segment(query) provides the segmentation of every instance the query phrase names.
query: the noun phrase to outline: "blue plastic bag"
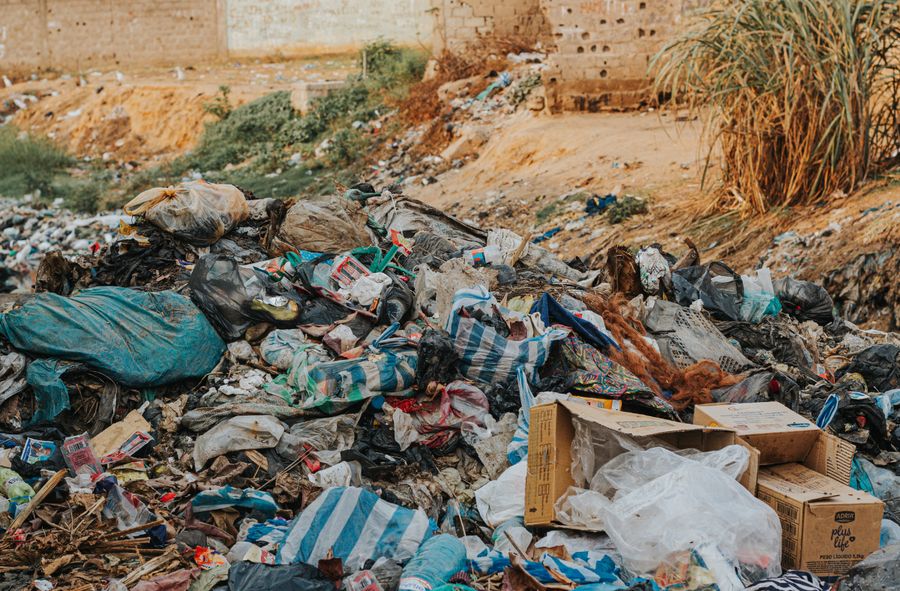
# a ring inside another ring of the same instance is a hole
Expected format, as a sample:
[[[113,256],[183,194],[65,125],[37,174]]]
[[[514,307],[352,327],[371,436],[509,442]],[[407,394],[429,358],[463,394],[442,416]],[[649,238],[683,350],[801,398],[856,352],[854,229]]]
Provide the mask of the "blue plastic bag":
[[[50,293],[38,294],[20,307],[0,316],[0,332],[14,348],[36,356],[82,363],[125,386],[138,388],[160,386],[206,375],[216,366],[225,350],[225,345],[205,317],[188,298],[170,291],[153,293],[118,287],[98,287],[84,290],[69,298]],[[69,406],[67,392],[64,400],[55,400],[66,390],[61,380],[62,366],[51,361],[42,361],[37,370],[27,372],[28,383],[34,388],[39,407],[46,409],[36,420],[50,419]]]

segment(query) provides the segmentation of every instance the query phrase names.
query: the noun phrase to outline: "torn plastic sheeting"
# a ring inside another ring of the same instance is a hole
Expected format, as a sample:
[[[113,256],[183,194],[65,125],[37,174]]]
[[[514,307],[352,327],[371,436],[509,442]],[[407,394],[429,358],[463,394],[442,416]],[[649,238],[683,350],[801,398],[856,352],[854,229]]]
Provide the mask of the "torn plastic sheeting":
[[[67,387],[62,378],[69,370],[84,366],[76,363],[54,359],[38,359],[29,364],[26,371],[26,381],[35,391],[35,410],[32,416],[31,423],[38,423],[51,420],[70,407],[70,400]]]
[[[474,492],[479,513],[489,527],[497,527],[508,520],[518,517],[523,517],[525,512],[525,484],[527,472],[527,462],[521,461],[506,469],[496,480],[489,482]]]
[[[140,194],[123,207],[128,215],[142,215],[147,221],[185,241],[195,244],[207,245],[213,243],[250,216],[250,211],[246,199],[241,191],[232,185],[218,184],[211,184],[204,181],[191,181],[174,187],[150,189]]]
[[[423,231],[440,236],[454,244],[457,248],[467,250],[484,246],[486,238],[484,231],[450,216],[438,209],[417,200],[406,198],[390,199],[370,209],[370,214],[375,221],[389,230],[395,230],[407,237],[412,237],[418,232]]]
[[[294,424],[283,435],[276,449],[279,454],[286,458],[295,459],[308,447],[317,452],[328,451],[342,451],[351,448],[355,440],[356,418],[351,415],[344,414],[336,416],[309,420]]]
[[[361,488],[340,488],[327,489],[293,520],[275,559],[280,564],[303,563],[314,565],[331,554],[335,558],[340,558],[346,568],[355,571],[363,569],[367,561],[385,557],[403,564],[412,557],[423,542],[431,536],[434,526],[423,511],[404,508],[380,499],[375,493]]]
[[[289,209],[275,239],[276,250],[283,252],[298,250],[327,253],[335,253],[348,251],[354,248],[372,245],[372,239],[366,227],[368,216],[358,205],[341,197],[332,195],[310,199],[302,199]]]
[[[258,415],[233,417],[217,425],[197,438],[193,452],[194,465],[197,470],[202,469],[209,460],[232,451],[275,448],[285,431],[284,425],[272,416]]]
[[[152,293],[117,287],[98,287],[84,290],[69,298],[48,293],[38,294],[21,306],[0,317],[0,331],[14,348],[34,355],[83,363],[125,386],[141,388],[159,386],[204,376],[215,367],[225,350],[225,345],[201,312],[185,297],[170,291]],[[46,404],[48,411],[39,416],[50,420],[59,413],[50,409],[68,408],[68,400],[58,402],[60,388],[66,388],[61,380],[47,379],[50,371],[60,371],[61,367],[46,361],[30,372],[36,398],[55,402]]]
[[[482,286],[459,290],[454,297],[452,308],[445,328],[453,339],[457,353],[460,357],[459,369],[463,375],[485,385],[512,379],[520,366],[524,368],[528,380],[535,380],[537,370],[548,359],[550,346],[553,341],[565,338],[567,331],[552,329],[542,335],[519,341],[515,341],[502,336],[494,329],[473,318],[464,317],[459,313],[462,308],[476,308],[489,312],[500,307],[491,294]]]
[[[335,584],[315,567],[304,564],[278,565],[269,565],[245,561],[241,561],[231,566],[228,577],[228,591],[235,591],[335,591]]]
[[[233,507],[239,507],[259,512],[269,517],[273,517],[278,507],[271,494],[249,488],[240,489],[227,485],[218,489],[201,491],[190,501],[195,512],[212,511]]]

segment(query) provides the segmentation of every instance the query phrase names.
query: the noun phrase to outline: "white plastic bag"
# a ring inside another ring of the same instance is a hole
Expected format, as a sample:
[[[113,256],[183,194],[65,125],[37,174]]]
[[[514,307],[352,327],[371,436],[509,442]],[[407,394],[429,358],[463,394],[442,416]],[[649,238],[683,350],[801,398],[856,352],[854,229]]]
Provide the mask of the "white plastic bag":
[[[525,507],[525,483],[527,472],[527,461],[520,461],[503,472],[499,478],[486,484],[475,491],[476,503],[479,512],[483,520],[491,527],[497,527],[508,520],[517,517],[524,517]]]
[[[557,500],[555,504],[556,519],[560,524],[598,531],[605,529],[604,512],[612,502],[600,492],[570,486],[564,495]]]
[[[249,217],[250,211],[246,199],[241,191],[232,185],[220,184],[211,184],[201,180],[184,183],[173,187],[149,189],[140,194],[123,207],[124,211],[130,215],[141,215],[148,221],[163,230],[191,243],[205,245],[213,243]]]
[[[709,452],[701,452],[693,449],[673,451],[660,447],[655,447],[645,450],[626,452],[614,458],[602,466],[591,480],[590,489],[600,493],[611,499],[617,499],[682,466],[697,463],[722,471],[735,480],[739,479],[749,464],[749,450],[736,444],[721,449]]]
[[[748,582],[781,574],[781,525],[775,511],[752,495],[728,474],[697,462],[689,462],[617,499],[602,511],[605,528],[622,557],[624,566],[636,574],[651,573],[662,563],[669,563],[676,555],[697,547],[715,547]]]
[[[209,460],[232,451],[274,448],[279,442],[285,431],[285,427],[283,423],[271,415],[250,415],[233,417],[217,425],[197,438],[193,453],[195,469],[201,470]]]

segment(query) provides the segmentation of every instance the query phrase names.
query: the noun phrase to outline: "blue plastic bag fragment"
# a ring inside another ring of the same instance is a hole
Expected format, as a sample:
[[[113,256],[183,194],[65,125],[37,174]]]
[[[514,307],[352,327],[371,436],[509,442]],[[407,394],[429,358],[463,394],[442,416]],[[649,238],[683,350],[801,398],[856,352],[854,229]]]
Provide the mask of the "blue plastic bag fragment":
[[[564,307],[548,293],[544,293],[538,301],[533,304],[530,313],[539,313],[542,321],[548,327],[554,324],[564,325],[574,330],[584,340],[601,351],[608,351],[610,346],[619,349],[618,345],[591,322],[577,317]]]
[[[226,347],[205,317],[188,298],[170,291],[153,293],[118,287],[97,287],[84,290],[71,297],[48,293],[38,294],[20,307],[0,316],[0,332],[15,349],[37,356],[82,363],[125,386],[138,388],[160,386],[206,375],[217,365]],[[45,360],[27,374],[27,381],[34,389],[43,418],[50,419],[68,406],[68,400],[60,400],[62,367]],[[57,379],[52,379],[53,372],[58,372]]]
[[[202,491],[193,498],[191,502],[193,509],[198,512],[211,511],[232,507],[239,507],[257,511],[272,518],[279,508],[271,494],[250,488],[240,489],[227,485],[219,489]]]
[[[35,400],[36,407],[31,422],[36,423],[52,419],[70,407],[70,401],[67,388],[61,377],[67,372],[80,366],[80,364],[54,359],[38,359],[28,365],[26,372],[26,380],[36,393]]]

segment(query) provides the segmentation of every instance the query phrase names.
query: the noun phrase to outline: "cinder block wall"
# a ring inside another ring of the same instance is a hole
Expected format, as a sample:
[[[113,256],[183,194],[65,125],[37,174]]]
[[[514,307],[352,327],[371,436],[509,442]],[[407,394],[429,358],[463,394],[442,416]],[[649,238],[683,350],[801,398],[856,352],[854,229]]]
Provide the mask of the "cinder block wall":
[[[435,46],[437,50],[462,48],[481,37],[493,37],[534,44],[547,34],[547,22],[541,9],[540,0],[431,0],[433,13],[435,18]]]
[[[222,0],[0,0],[0,72],[34,68],[83,69],[98,65],[165,64],[187,59],[203,60],[225,55],[225,36],[220,21]]]
[[[652,57],[683,28],[685,17],[705,4],[705,0],[541,0],[541,5],[550,26],[548,67],[543,76],[549,107],[553,110],[597,111],[607,109],[632,108],[651,99],[652,73],[648,70]]]

